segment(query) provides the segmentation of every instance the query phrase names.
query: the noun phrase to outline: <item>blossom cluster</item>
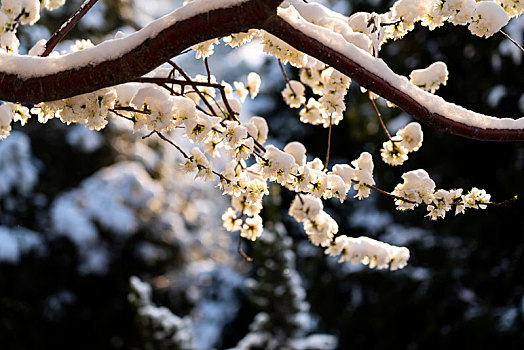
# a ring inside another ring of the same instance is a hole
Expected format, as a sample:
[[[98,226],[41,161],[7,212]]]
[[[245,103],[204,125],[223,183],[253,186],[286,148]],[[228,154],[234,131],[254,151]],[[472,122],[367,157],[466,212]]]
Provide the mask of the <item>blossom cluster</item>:
[[[314,58],[303,54],[281,40],[263,31],[261,37],[264,52],[274,56],[284,63],[289,63],[295,67],[300,68],[300,82],[295,80],[288,81],[282,95],[287,105],[292,108],[301,108],[300,115],[300,120],[305,123],[327,127],[331,125],[338,125],[343,118],[343,114],[346,109],[345,98],[351,82],[350,78],[331,67]],[[366,36],[359,33],[353,33],[350,27],[345,23],[338,23],[335,18],[327,17],[322,18],[310,11],[301,14],[309,16],[313,23],[343,34],[348,41],[364,49],[369,49],[370,43]],[[318,100],[312,96],[306,101],[305,94],[306,90],[304,85],[309,86],[314,94],[319,96]]]
[[[334,256],[340,256],[340,262],[348,261],[353,264],[357,264],[361,263],[367,265],[371,268],[383,269],[389,267],[394,270],[404,267],[409,259],[409,250],[404,247],[397,247],[365,237],[354,238],[343,235],[336,236],[338,232],[338,226],[335,220],[323,210],[323,205],[321,199],[308,195],[302,195],[298,194],[292,202],[288,213],[299,222],[303,224],[304,229],[310,240],[314,245],[325,247],[325,253]]]
[[[491,196],[485,191],[474,187],[467,193],[463,195],[463,189],[444,190],[440,189],[436,190],[434,181],[430,178],[428,173],[424,169],[413,170],[402,175],[403,183],[396,186],[392,194],[399,197],[395,201],[398,210],[410,210],[422,204],[426,206],[428,212],[427,216],[432,220],[443,219],[448,211],[455,207],[455,214],[464,213],[465,209],[469,208],[478,209],[485,209],[490,202]]]
[[[0,106],[0,140],[4,139],[10,134],[12,121],[19,121],[22,126],[25,125],[30,117],[29,109],[19,104],[9,103],[5,103]]]
[[[19,41],[16,35],[16,30],[19,22],[23,25],[34,25],[40,18],[40,11],[44,9],[50,10],[54,10],[62,6],[65,2],[65,0],[3,0],[1,4],[0,13],[0,49],[1,49],[9,53],[18,53]]]
[[[355,265],[361,263],[371,268],[384,269],[389,267],[392,270],[400,269],[406,266],[410,256],[409,250],[405,247],[401,247],[395,246],[366,237],[360,237],[356,238],[339,235],[332,243],[330,247],[326,249],[326,253],[332,256],[336,256],[340,255],[340,262],[348,261]]]
[[[402,37],[414,28],[414,24],[418,22],[432,30],[443,25],[446,21],[456,25],[468,25],[468,29],[474,34],[479,36],[490,37],[508,23],[510,17],[518,16],[524,9],[520,1],[482,1],[478,2],[474,0],[398,0],[393,5],[389,12],[382,15],[385,22],[392,23],[385,28],[385,33],[384,40],[392,39],[396,40]]]
[[[413,84],[418,86],[426,91],[433,93],[442,85],[446,85],[449,75],[446,64],[443,62],[439,61],[432,64],[428,67],[424,69],[413,70],[410,75],[410,80]]]
[[[408,159],[408,153],[416,151],[421,147],[423,139],[423,133],[420,124],[416,122],[411,122],[403,128],[396,132],[398,133],[388,141],[384,142],[381,151],[381,156],[384,162],[392,166],[401,165]]]
[[[239,118],[244,100],[258,96],[262,81],[258,74],[251,72],[245,81],[219,82],[211,73],[190,77],[174,63],[168,68],[158,68],[142,78],[152,83],[128,83],[65,99],[37,104],[31,110],[42,124],[55,117],[67,124],[83,124],[91,130],[102,130],[112,116],[130,120],[134,132],[147,131],[150,135],[156,134],[179,150],[183,157],[181,169],[204,181],[218,180],[218,187],[231,198],[231,205],[222,216],[224,227],[253,242],[263,234],[262,212],[264,196],[268,195],[271,181],[297,194],[289,209],[289,214],[301,223],[311,243],[324,248],[327,255],[340,256],[340,261],[365,264],[372,268],[396,270],[405,266],[410,255],[407,248],[393,246],[364,237],[354,238],[339,234],[338,224],[324,209],[322,201],[335,198],[344,203],[351,190],[358,199],[368,198],[372,189],[393,197],[398,210],[408,210],[425,204],[430,219],[444,218],[447,212],[454,208],[455,214],[462,213],[468,208],[485,209],[490,200],[490,195],[476,187],[466,193],[462,189],[444,190],[435,188],[435,184],[424,170],[409,171],[402,176],[403,181],[390,194],[375,187],[373,158],[370,153],[364,152],[350,164],[336,164],[331,167],[318,158],[308,161],[306,148],[299,142],[291,142],[281,149],[267,142],[269,129],[264,117],[253,116],[242,123]],[[447,21],[457,25],[467,25],[474,34],[488,37],[505,25],[509,17],[522,12],[522,4],[518,1],[503,0],[499,2],[466,0],[398,0],[387,14],[358,13],[348,18],[335,15],[319,5],[307,4],[297,0],[288,0],[282,4],[314,25],[341,35],[345,40],[371,55],[378,57],[380,46],[388,40],[401,38],[419,22],[433,29]],[[329,128],[340,123],[346,109],[345,98],[351,83],[350,78],[319,60],[302,53],[283,41],[262,30],[250,30],[221,39],[226,45],[237,47],[259,37],[263,51],[299,69],[299,80],[289,80],[284,72],[286,85],[281,94],[288,107],[299,109],[300,121]],[[3,1],[0,13],[0,46],[13,52],[18,48],[6,35],[14,36],[17,21],[28,25],[37,20],[41,8],[52,9],[64,3],[59,0],[25,1]],[[390,165],[401,165],[408,159],[408,153],[419,150],[424,138],[419,123],[409,123],[382,145],[381,158]],[[413,71],[410,76],[411,83],[433,94],[441,84],[446,84],[448,72],[444,62],[436,62],[427,68]],[[29,109],[19,104],[5,103],[0,106],[0,140],[8,135],[14,120],[25,124],[30,116]],[[213,39],[193,46],[197,60],[211,56],[220,39]],[[185,151],[170,139],[180,136],[194,145],[189,151]],[[78,51],[93,45],[84,39],[72,46],[69,51]],[[31,52],[38,54],[43,47],[41,42]],[[213,168],[222,163],[223,170]],[[221,156],[223,161],[214,161]]]

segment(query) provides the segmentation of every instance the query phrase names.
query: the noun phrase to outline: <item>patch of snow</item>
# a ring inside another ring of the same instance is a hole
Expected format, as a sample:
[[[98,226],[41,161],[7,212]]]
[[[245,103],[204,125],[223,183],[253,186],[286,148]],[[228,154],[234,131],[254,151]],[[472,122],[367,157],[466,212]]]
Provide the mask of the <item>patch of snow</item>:
[[[85,153],[90,153],[94,152],[100,148],[103,144],[104,140],[100,133],[94,130],[90,130],[83,125],[72,125],[70,129],[66,136],[66,141],[72,146],[76,148]]]
[[[62,71],[98,64],[98,63],[118,58],[129,52],[146,40],[152,38],[165,29],[172,26],[176,23],[213,10],[237,6],[249,0],[224,0],[218,1],[200,0],[196,0],[152,22],[142,29],[125,37],[108,40],[94,47],[63,55],[46,57],[39,57],[11,54],[0,52],[1,72],[9,74],[14,74],[23,79],[27,79],[33,77],[40,77],[55,74]]]
[[[326,46],[349,58],[370,72],[382,78],[389,84],[409,96],[432,112],[439,114],[446,118],[466,125],[483,129],[524,129],[524,117],[519,119],[503,118],[497,118],[485,115],[468,110],[460,106],[447,102],[442,98],[427,92],[417,87],[413,84],[405,77],[400,76],[393,72],[383,60],[372,56],[368,53],[353,45],[347,42],[342,35],[325,28],[310,23],[304,19],[295,7],[302,7],[300,12],[304,12],[303,8],[307,8],[310,4],[298,3],[286,8],[278,8],[278,15],[297,30],[314,39],[322,43]]]
[[[32,156],[29,137],[23,133],[14,131],[9,137],[0,142],[0,197],[7,194],[14,189],[23,195],[29,194],[38,181],[38,169],[36,160]]]
[[[503,85],[496,85],[489,90],[487,98],[487,102],[489,106],[493,108],[498,107],[499,104],[501,99],[506,96],[507,92],[506,87]]]
[[[39,250],[39,252],[43,252],[42,247],[43,242],[41,237],[38,233],[22,228],[9,228],[4,226],[0,226],[0,262],[3,262],[15,264],[19,262],[23,255],[33,250]]]

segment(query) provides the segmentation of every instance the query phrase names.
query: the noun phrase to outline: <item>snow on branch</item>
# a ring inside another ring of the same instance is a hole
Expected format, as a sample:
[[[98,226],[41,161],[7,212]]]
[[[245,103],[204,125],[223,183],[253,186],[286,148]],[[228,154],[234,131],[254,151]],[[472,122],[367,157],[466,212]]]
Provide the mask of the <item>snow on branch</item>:
[[[392,71],[383,60],[374,57],[346,41],[343,36],[328,29],[313,24],[305,20],[293,6],[278,9],[278,16],[271,17],[266,23],[264,29],[275,36],[291,45],[298,50],[312,56],[333,67],[351,78],[359,84],[395,104],[416,119],[432,127],[465,137],[483,140],[500,141],[524,141],[524,119],[497,118],[476,113],[446,101],[440,97],[424,91]]]
[[[40,57],[24,56],[0,52],[0,100],[23,103],[35,103],[66,98],[131,81],[147,73],[188,48],[201,42],[260,27],[267,18],[276,13],[276,9],[282,0],[224,0],[222,1],[200,1],[191,3],[151,23],[141,30],[126,37],[107,41],[93,48],[55,57]]]
[[[301,51],[322,61],[350,77],[362,86],[392,102],[417,119],[430,126],[461,136],[483,140],[502,141],[524,141],[524,119],[496,118],[473,112],[445,101],[416,87],[405,78],[394,73],[385,62],[372,56],[346,41],[342,35],[306,21],[295,7],[300,7],[297,2],[289,1],[275,13],[282,0],[223,0],[219,1],[195,1],[153,22],[141,30],[127,37],[108,41],[92,48],[61,56],[43,58],[0,53],[0,99],[13,102],[34,103],[65,98],[135,80],[190,47],[201,42],[254,28],[263,29]],[[303,8],[311,5],[300,3]]]

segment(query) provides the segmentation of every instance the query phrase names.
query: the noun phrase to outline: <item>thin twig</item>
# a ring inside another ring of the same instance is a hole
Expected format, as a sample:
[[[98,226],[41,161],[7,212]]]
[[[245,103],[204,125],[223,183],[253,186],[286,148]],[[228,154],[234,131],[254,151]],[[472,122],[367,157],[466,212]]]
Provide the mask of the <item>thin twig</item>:
[[[130,121],[135,122],[135,119],[133,117],[129,117],[122,114],[117,111],[118,110],[113,109],[109,109],[109,111],[120,117],[124,118]]]
[[[506,33],[504,31],[500,30],[499,32],[502,34],[515,45],[522,51],[524,52],[524,48],[511,37]]]
[[[516,195],[515,197],[501,202],[497,202],[479,203],[480,204],[484,204],[490,206],[495,206],[504,207],[511,204],[515,203],[518,199]]]
[[[68,34],[69,32],[88,11],[96,4],[98,0],[85,0],[78,10],[56,31],[46,43],[44,52],[39,56],[43,57],[47,57],[61,40],[62,40],[64,36]]]
[[[242,238],[243,237],[239,236],[238,241],[238,245],[237,249],[239,254],[247,261],[250,262],[254,260],[246,254],[243,250],[242,247]]]
[[[168,63],[174,68],[188,81],[192,81],[191,79],[184,70],[173,61],[169,59]],[[217,116],[218,115],[202,93],[197,87],[195,91],[206,105],[209,109],[213,115]]]
[[[387,129],[383,120],[381,114],[376,105],[373,98],[372,99],[371,93],[372,92],[368,91],[368,96],[370,101],[379,120],[381,126],[387,136],[390,141],[394,144],[391,135]]]
[[[208,57],[205,57],[204,60],[204,62],[207,74],[208,79],[208,83],[211,83],[211,75],[208,59]]]
[[[172,78],[150,77],[143,77],[135,79],[136,82],[151,83],[170,83],[183,86],[182,87],[188,86],[197,87],[210,87],[219,89],[224,86],[220,85],[222,84],[206,82],[194,81],[190,78],[187,80],[176,79]]]
[[[177,145],[166,137],[160,132],[155,130],[154,132],[163,140],[167,142],[176,148],[186,159],[190,159],[190,157]]]
[[[393,194],[389,192],[383,190],[379,188],[372,185],[365,184],[363,185],[381,194],[385,195],[394,199],[401,200],[401,201],[413,204],[420,204],[416,202]],[[354,182],[359,183],[358,181],[355,181],[351,180]]]
[[[296,97],[297,95],[292,86],[286,72],[285,71],[283,64],[282,64],[280,59],[277,60],[280,68],[282,72],[286,82],[294,96]]]
[[[154,134],[155,132],[154,130],[152,131],[148,134],[144,136],[142,136],[142,139],[144,139],[148,138]]]
[[[18,28],[19,24],[19,20],[26,14],[25,10],[22,10],[22,12],[18,14],[10,24],[6,24],[5,32],[11,31],[15,31]]]
[[[121,107],[116,107],[112,110],[110,111],[116,111],[114,110],[121,111],[126,111],[135,113],[146,114],[150,115],[150,112],[139,110],[132,107],[120,106]]]
[[[329,117],[329,121],[328,138],[327,148],[326,155],[325,163],[323,169],[323,171],[327,169],[330,157],[331,142],[332,128],[332,116],[330,113]]]

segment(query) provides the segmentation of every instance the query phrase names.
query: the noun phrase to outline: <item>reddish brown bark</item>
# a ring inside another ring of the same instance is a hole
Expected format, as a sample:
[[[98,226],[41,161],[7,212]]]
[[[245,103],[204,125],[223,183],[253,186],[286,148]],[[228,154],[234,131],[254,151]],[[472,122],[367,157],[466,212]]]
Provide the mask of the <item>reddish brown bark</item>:
[[[340,71],[350,77],[360,85],[392,102],[419,121],[429,126],[457,135],[474,139],[490,141],[524,141],[524,130],[514,129],[482,129],[454,121],[439,114],[430,112],[427,108],[403,92],[396,89],[383,79],[344,55],[326,46],[322,43],[297,30],[278,16],[273,16],[266,23],[263,29],[285,41],[296,49],[316,58]]]
[[[359,84],[394,103],[416,119],[428,125],[457,135],[481,140],[500,141],[524,141],[524,131],[509,129],[482,129],[456,122],[438,114],[432,113],[424,106],[406,94],[394,88],[379,76],[375,75],[345,56],[297,30],[276,15],[276,9],[282,0],[251,0],[230,8],[215,10],[183,20],[159,33],[156,37],[145,40],[130,52],[116,59],[105,61],[96,65],[81,67],[42,77],[23,80],[16,75],[2,73],[0,64],[0,100],[27,103],[34,103],[65,98],[134,80],[152,70],[189,47],[201,42],[254,28],[264,29],[301,51],[322,61],[347,75]]]
[[[0,100],[23,103],[35,103],[66,98],[133,80],[149,72],[189,47],[204,41],[248,30],[252,28],[260,28],[265,20],[276,13],[276,9],[283,0],[252,0],[230,8],[218,9],[183,20],[160,32],[156,37],[148,39],[141,43],[133,50],[116,59],[105,61],[95,65],[90,65],[73,69],[42,77],[32,78],[24,80],[16,75],[2,73],[0,64]]]
[[[70,19],[59,28],[46,43],[44,52],[39,56],[43,57],[47,57],[52,52],[55,47],[80,20],[97,2],[99,0],[85,0],[81,6],[70,18]]]

